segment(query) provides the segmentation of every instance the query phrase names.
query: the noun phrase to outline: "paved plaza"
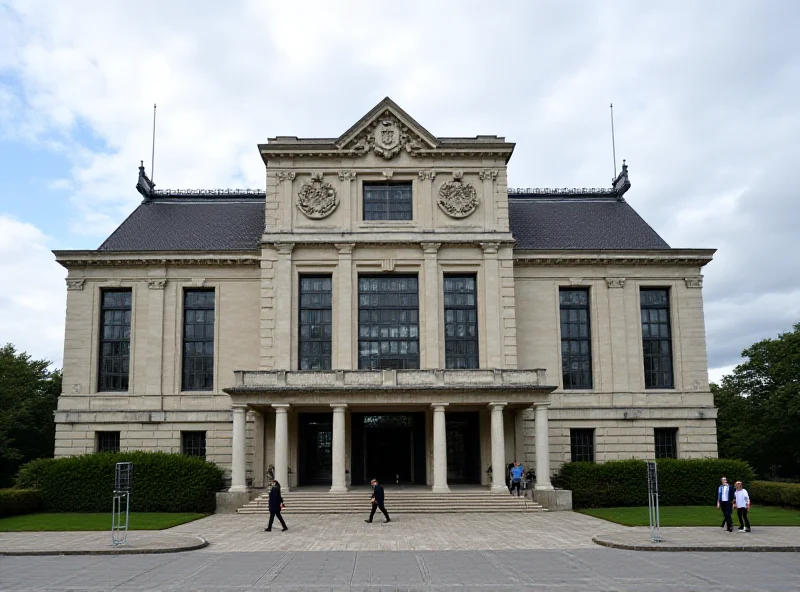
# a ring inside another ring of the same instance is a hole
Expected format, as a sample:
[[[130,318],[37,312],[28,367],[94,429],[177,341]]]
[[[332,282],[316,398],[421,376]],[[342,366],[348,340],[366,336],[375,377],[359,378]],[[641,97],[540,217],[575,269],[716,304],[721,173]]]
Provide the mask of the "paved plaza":
[[[291,516],[288,532],[263,533],[264,517],[241,515],[216,515],[161,532],[164,537],[208,538],[208,547],[184,553],[117,556],[0,556],[0,589],[4,592],[61,591],[140,591],[361,590],[647,590],[800,590],[800,555],[793,553],[749,552],[729,553],[651,553],[602,547],[593,542],[592,537],[630,537],[638,544],[648,544],[649,530],[621,526],[572,512],[553,513],[474,515],[399,515],[389,524],[366,524],[359,515]],[[798,538],[798,529],[761,528],[748,535],[707,528],[663,529],[668,543],[681,540],[744,541],[791,541]],[[3,533],[0,537],[0,551],[15,540],[72,537],[77,546],[88,533]]]

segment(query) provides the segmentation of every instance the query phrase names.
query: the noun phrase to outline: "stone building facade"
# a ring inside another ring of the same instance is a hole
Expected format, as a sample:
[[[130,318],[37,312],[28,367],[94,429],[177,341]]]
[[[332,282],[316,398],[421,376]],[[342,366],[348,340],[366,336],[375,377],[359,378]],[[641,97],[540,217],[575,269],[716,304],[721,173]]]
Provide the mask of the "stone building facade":
[[[202,455],[226,469],[233,493],[263,486],[270,466],[285,487],[328,483],[335,492],[372,478],[426,484],[443,493],[454,483],[484,484],[503,491],[505,471],[488,470],[518,460],[537,471],[536,489],[550,490],[550,474],[566,461],[661,457],[716,457],[715,408],[708,388],[701,268],[712,259],[713,250],[671,249],[622,197],[630,186],[626,166],[610,188],[573,190],[508,189],[506,167],[515,146],[499,136],[439,139],[387,98],[338,138],[306,139],[279,136],[258,147],[265,166],[266,190],[158,191],[141,167],[137,186],[145,200],[96,251],[55,251],[57,260],[68,269],[64,385],[57,412],[56,457],[102,450],[159,450]]]

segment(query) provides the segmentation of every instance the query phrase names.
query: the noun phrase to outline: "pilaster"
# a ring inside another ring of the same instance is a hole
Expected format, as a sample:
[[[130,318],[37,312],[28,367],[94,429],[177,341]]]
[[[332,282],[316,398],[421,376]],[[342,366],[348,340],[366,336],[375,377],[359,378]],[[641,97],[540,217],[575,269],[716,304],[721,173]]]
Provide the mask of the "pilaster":
[[[338,263],[336,275],[336,315],[334,319],[333,331],[336,336],[335,349],[336,354],[333,363],[334,369],[350,370],[355,368],[353,357],[353,351],[356,346],[353,337],[353,327],[355,318],[352,298],[353,292],[353,276],[352,272],[353,266],[352,262],[354,243],[336,243],[335,245],[338,250]]]
[[[439,305],[439,296],[441,289],[439,274],[437,254],[442,243],[430,243],[426,242],[421,244],[424,255],[425,310],[424,324],[425,336],[425,356],[422,368],[433,369],[442,367],[441,360],[442,350],[440,346],[442,329],[441,324],[441,313]]]
[[[483,249],[485,270],[484,277],[485,325],[488,368],[502,368],[502,362],[503,346],[501,337],[500,324],[499,270],[498,253],[498,243],[480,243]]]
[[[295,245],[291,243],[280,243],[276,245],[278,257],[275,281],[279,293],[275,294],[274,302],[275,314],[275,326],[273,350],[275,354],[275,368],[282,370],[292,370],[291,354],[292,332],[291,333],[293,283],[292,272],[292,251]]]

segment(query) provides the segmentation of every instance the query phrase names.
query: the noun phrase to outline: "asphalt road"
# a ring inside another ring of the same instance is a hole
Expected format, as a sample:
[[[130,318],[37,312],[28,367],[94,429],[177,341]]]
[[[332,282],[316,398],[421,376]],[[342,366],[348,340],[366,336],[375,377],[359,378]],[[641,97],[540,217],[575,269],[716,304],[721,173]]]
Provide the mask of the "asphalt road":
[[[800,555],[796,553],[656,553],[598,548],[572,550],[375,552],[234,552],[230,553],[192,552],[163,555],[109,556],[0,557],[0,588],[2,592],[39,591],[168,591],[333,590],[579,590],[583,592],[619,590],[743,590],[800,591]]]

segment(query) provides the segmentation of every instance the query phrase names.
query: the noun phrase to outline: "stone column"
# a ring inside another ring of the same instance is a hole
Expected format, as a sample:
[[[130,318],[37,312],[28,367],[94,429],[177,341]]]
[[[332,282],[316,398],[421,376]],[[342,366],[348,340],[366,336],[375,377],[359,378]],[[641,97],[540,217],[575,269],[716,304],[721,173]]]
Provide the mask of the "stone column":
[[[332,493],[339,493],[347,491],[346,478],[345,458],[346,454],[346,433],[345,420],[346,404],[335,403],[330,405],[333,410],[332,441],[332,485],[330,491]]]
[[[500,323],[501,305],[499,291],[499,276],[498,243],[481,243],[484,254],[485,331],[486,337],[487,362],[489,368],[502,368],[501,362],[504,348],[501,338]]]
[[[358,367],[353,365],[353,323],[357,316],[357,312],[353,315],[352,290],[353,292],[352,257],[354,243],[335,243],[338,253],[336,312],[333,329],[336,336],[335,344],[336,356],[333,362],[334,369],[351,370]]]
[[[441,319],[442,313],[439,309],[439,300],[440,286],[437,253],[441,243],[432,243],[426,242],[421,244],[424,253],[425,311],[424,321],[419,326],[425,330],[425,358],[423,368],[434,369],[442,367],[440,361],[440,337],[442,330]]]
[[[432,491],[435,493],[449,493],[450,491],[447,481],[447,459],[446,426],[445,409],[448,404],[432,404],[433,414],[433,486]]]
[[[228,492],[237,493],[247,492],[246,479],[246,419],[247,405],[233,405],[233,423],[232,446],[231,485]]]
[[[505,454],[505,441],[503,417],[503,409],[506,405],[506,402],[500,403],[490,403],[489,405],[491,412],[491,447],[492,469],[492,482],[491,491],[497,493],[508,492],[505,482],[506,461]]]
[[[253,461],[253,488],[265,488],[265,419],[263,413],[256,411],[252,411],[253,417],[253,444],[254,448]]]
[[[289,491],[288,469],[289,455],[288,414],[289,404],[273,404],[272,406],[275,410],[275,472],[275,478],[280,484],[283,491]]]
[[[292,370],[291,360],[292,342],[291,322],[293,317],[292,312],[292,294],[293,290],[292,263],[291,255],[294,245],[290,243],[282,243],[276,245],[278,256],[275,281],[275,286],[279,287],[280,293],[276,293],[274,301],[275,313],[274,351],[275,355],[275,370]]]
[[[550,465],[549,446],[548,423],[548,409],[550,402],[538,403],[534,404],[535,412],[535,430],[536,464],[535,468],[536,474],[536,479],[535,490],[552,490],[553,488],[550,479]]]

